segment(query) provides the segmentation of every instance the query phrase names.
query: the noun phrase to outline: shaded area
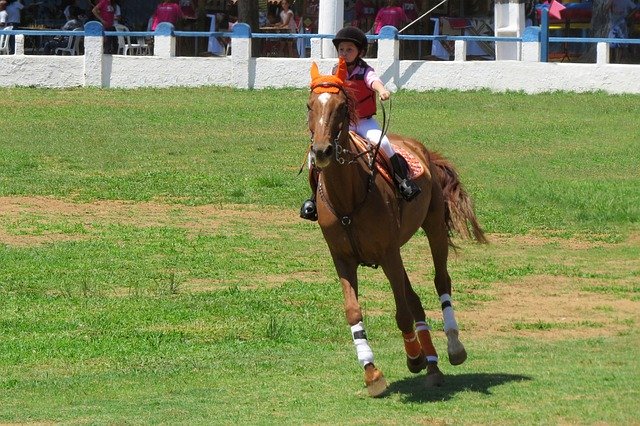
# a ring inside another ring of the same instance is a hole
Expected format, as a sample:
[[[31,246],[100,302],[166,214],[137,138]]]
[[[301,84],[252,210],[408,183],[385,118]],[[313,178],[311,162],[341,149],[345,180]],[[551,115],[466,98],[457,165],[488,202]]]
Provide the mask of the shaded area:
[[[491,388],[512,382],[530,381],[533,377],[513,374],[499,374],[477,373],[475,374],[445,375],[444,384],[439,387],[433,387],[427,388],[425,384],[425,375],[419,375],[407,378],[390,384],[388,389],[384,396],[395,393],[402,394],[401,398],[403,402],[428,402],[445,401],[454,397],[456,393],[467,391],[477,392],[488,395],[492,394]]]

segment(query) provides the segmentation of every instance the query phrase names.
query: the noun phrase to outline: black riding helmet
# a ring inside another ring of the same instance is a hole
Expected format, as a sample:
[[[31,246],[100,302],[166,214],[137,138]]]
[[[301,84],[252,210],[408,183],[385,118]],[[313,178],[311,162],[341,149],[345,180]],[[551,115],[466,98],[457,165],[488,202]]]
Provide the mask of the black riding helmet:
[[[338,31],[332,41],[336,49],[338,49],[339,43],[345,41],[349,41],[354,43],[362,53],[361,53],[363,57],[366,53],[368,45],[367,39],[365,33],[357,27],[347,27]]]

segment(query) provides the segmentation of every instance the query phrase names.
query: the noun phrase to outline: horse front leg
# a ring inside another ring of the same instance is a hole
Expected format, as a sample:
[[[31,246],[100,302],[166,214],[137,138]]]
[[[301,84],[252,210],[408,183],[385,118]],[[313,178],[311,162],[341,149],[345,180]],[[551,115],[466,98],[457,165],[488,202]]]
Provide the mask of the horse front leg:
[[[375,397],[380,395],[387,389],[387,383],[381,371],[375,367],[373,352],[369,345],[363,322],[363,317],[358,298],[357,263],[333,258],[343,291],[345,316],[350,327],[353,341],[355,347],[358,360],[365,370],[364,381],[370,396]]]

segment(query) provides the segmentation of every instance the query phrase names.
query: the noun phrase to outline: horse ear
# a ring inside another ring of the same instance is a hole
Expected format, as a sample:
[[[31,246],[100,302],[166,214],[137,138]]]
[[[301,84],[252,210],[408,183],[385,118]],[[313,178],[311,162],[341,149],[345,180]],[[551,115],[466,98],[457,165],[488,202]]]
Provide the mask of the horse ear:
[[[347,79],[348,74],[346,60],[340,56],[337,68],[335,74],[334,74],[340,81],[345,82]]]
[[[317,62],[312,62],[311,68],[310,73],[311,71],[311,79],[313,80],[317,78],[320,75],[318,67],[316,63]]]

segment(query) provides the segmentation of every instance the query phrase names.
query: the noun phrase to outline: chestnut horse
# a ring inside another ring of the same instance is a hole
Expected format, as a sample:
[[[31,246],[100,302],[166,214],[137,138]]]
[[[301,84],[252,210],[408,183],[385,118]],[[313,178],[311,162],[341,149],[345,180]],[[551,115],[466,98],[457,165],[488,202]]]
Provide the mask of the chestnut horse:
[[[349,92],[345,61],[341,59],[334,75],[320,75],[316,63],[312,65],[311,92],[308,101],[308,124],[311,135],[310,158],[319,179],[315,189],[319,224],[330,251],[343,290],[345,315],[351,329],[358,359],[364,368],[365,383],[370,395],[378,396],[388,387],[382,373],[374,364],[373,353],[368,343],[363,323],[363,316],[358,300],[357,269],[359,265],[380,265],[389,281],[395,301],[397,326],[403,334],[408,369],[414,373],[427,369],[426,385],[440,385],[444,379],[437,365],[438,357],[432,342],[421,301],[412,288],[399,250],[421,227],[427,234],[435,270],[435,286],[441,302],[450,364],[457,365],[465,361],[467,354],[459,338],[451,300],[451,282],[447,269],[448,250],[452,230],[483,243],[487,241],[477,221],[470,198],[462,188],[455,169],[446,159],[428,150],[418,141],[389,134],[391,142],[399,149],[406,151],[423,167],[423,173],[414,179],[423,192],[409,203],[398,196],[394,187],[373,170],[371,164],[357,148],[348,131],[349,125],[355,118],[354,100]],[[374,145],[369,151],[369,159],[378,152]]]

